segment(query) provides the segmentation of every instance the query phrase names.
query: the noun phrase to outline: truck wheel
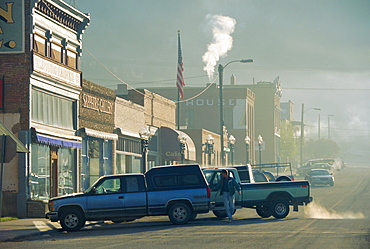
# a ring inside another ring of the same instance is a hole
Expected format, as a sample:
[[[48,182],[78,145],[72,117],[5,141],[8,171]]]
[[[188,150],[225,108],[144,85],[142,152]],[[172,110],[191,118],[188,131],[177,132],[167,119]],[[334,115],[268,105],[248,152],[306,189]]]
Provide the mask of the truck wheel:
[[[264,205],[260,205],[256,207],[256,211],[259,216],[263,218],[267,218],[271,216],[272,214],[270,209],[269,206]]]
[[[275,180],[276,182],[283,181],[292,181],[290,177],[286,176],[280,176]]]
[[[281,219],[286,217],[289,213],[289,206],[288,202],[284,200],[279,200],[281,201],[276,201],[272,203],[271,210],[272,215],[277,219]]]
[[[63,230],[68,231],[75,231],[81,229],[85,224],[85,219],[83,215],[79,210],[75,209],[67,209],[63,211],[60,218],[60,223],[62,227]]]
[[[227,214],[225,210],[216,210],[212,211],[216,217],[220,218],[224,218],[227,217]],[[233,216],[236,212],[236,209],[234,209]]]
[[[178,203],[171,206],[169,212],[169,218],[173,224],[186,224],[189,220],[191,218],[191,214],[192,212],[187,204],[183,203]]]
[[[227,217],[226,211],[224,210],[214,210],[213,213],[216,217],[220,218],[224,218]]]
[[[196,218],[197,217],[197,213],[196,212],[192,212],[191,216],[189,220],[192,221],[194,221]]]

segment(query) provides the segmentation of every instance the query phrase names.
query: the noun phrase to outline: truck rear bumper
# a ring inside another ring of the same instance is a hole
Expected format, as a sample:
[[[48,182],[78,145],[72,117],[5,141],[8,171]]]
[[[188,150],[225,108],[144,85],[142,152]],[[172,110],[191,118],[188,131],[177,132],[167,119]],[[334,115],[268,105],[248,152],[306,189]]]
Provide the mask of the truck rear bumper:
[[[295,205],[306,205],[313,201],[313,197],[304,197],[302,198],[294,198],[296,199],[292,200],[292,204]]]

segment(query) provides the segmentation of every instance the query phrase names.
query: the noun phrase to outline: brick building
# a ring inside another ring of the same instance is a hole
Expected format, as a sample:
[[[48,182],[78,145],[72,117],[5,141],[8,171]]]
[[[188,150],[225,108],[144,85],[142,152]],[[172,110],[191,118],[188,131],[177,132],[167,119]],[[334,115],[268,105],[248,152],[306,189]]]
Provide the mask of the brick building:
[[[0,2],[1,13],[0,26],[3,34],[0,46],[0,83],[4,93],[1,97],[0,119],[12,132],[16,134],[31,152],[28,156],[17,156],[5,169],[6,180],[2,185],[6,193],[3,203],[12,206],[4,209],[11,211],[2,215],[15,215],[19,217],[32,216],[28,211],[32,210],[31,205],[54,196],[77,191],[78,181],[79,149],[81,145],[81,138],[76,135],[78,128],[78,109],[81,86],[80,60],[82,48],[81,42],[82,34],[89,22],[89,17],[62,1],[56,0],[26,0],[14,1]]]
[[[118,85],[117,95],[143,107],[144,111],[144,123],[150,131],[151,135],[149,143],[148,168],[158,165],[164,165],[181,163],[181,157],[179,139],[179,135],[186,137],[184,156],[184,162],[195,162],[197,152],[192,138],[185,133],[175,129],[176,125],[175,117],[176,104],[167,98],[146,89],[126,90],[125,85]]]
[[[225,162],[228,164],[245,164],[246,160],[247,148],[244,140],[248,136],[252,141],[248,149],[248,153],[250,161],[255,161],[253,140],[256,135],[254,129],[255,106],[254,102],[255,96],[253,92],[245,85],[224,85],[223,92],[224,125],[225,129],[223,130],[225,155]],[[216,84],[208,86],[206,91],[199,95],[205,88],[199,87],[185,87],[185,101],[179,103],[180,112],[179,125],[181,130],[189,134],[195,134],[194,141],[196,141],[197,155],[202,155],[207,158],[207,153],[205,153],[204,147],[207,135],[202,136],[203,141],[199,141],[199,135],[203,133],[203,129],[218,135],[214,135],[214,154],[212,157],[212,164],[216,165],[220,165],[221,161],[220,145],[220,122],[219,89]],[[148,89],[170,99],[175,99],[177,95],[177,88],[152,87]],[[234,146],[229,144],[230,134],[236,138]],[[203,159],[203,163],[208,160]],[[198,129],[198,132],[193,131]]]
[[[115,162],[115,145],[119,135],[113,133],[115,126],[115,100],[116,96],[114,90],[110,89],[89,81],[83,79],[82,84],[82,90],[80,95],[79,116],[79,128],[78,135],[82,137],[80,180],[80,190],[83,191],[93,184],[100,176],[113,174]]]

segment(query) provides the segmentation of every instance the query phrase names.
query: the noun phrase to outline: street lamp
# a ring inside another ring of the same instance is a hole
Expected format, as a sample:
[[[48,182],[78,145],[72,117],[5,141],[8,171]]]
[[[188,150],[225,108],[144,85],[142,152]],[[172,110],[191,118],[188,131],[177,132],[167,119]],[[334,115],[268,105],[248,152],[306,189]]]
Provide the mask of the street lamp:
[[[244,140],[246,144],[246,163],[248,166],[249,162],[249,155],[250,139],[248,135],[247,135]]]
[[[309,110],[316,110],[320,111],[322,109],[318,108],[311,108],[304,110],[304,103],[302,103],[301,118],[301,124],[300,122],[301,128],[300,145],[300,166],[304,165],[303,164],[303,149],[304,133],[304,121],[303,123],[304,117],[304,113]]]
[[[148,146],[149,142],[148,142],[150,134],[149,130],[145,127],[142,127],[139,132],[139,133],[141,140],[141,147],[142,151],[141,166],[142,173],[146,172],[147,170],[147,160]]]
[[[318,139],[320,142],[321,138],[321,118],[326,117],[324,116],[328,116],[328,137],[330,140],[330,116],[335,116],[331,114],[323,115],[322,117],[319,113],[318,118]]]
[[[220,138],[221,149],[220,153],[221,157],[221,165],[225,165],[225,159],[224,144],[223,129],[224,125],[223,112],[223,95],[222,91],[223,87],[223,72],[226,67],[230,64],[235,62],[246,63],[253,62],[253,59],[244,59],[240,60],[234,60],[229,62],[224,66],[223,67],[220,63],[218,68],[219,76],[219,95],[220,115],[220,134],[221,140]]]
[[[263,139],[261,135],[259,135],[258,138],[259,152],[259,162],[261,168],[261,165],[261,161],[262,163],[261,158],[261,154],[263,142]],[[260,167],[260,171],[261,169]]]
[[[178,138],[180,149],[181,160],[181,164],[184,164],[185,154],[185,147],[186,139],[187,139],[185,135],[183,134],[179,134]]]
[[[232,135],[229,136],[229,142],[230,154],[231,158],[230,156],[230,162],[233,167],[234,163],[234,159],[235,145],[236,138]]]
[[[328,116],[328,139],[330,140],[331,139],[330,132],[330,117],[335,116],[330,114]]]
[[[211,165],[211,156],[214,152],[214,139],[211,134],[207,135],[206,140],[206,151],[208,160],[207,161],[208,166]]]

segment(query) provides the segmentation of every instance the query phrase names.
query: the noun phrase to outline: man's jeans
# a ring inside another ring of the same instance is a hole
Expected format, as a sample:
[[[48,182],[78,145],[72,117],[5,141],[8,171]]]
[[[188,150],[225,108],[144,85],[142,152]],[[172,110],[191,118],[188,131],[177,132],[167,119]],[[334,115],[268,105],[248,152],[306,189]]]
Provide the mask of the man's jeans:
[[[235,203],[234,195],[230,195],[229,192],[223,192],[222,197],[223,195],[224,201],[224,207],[227,215],[229,219],[232,219],[232,215],[234,212],[235,206],[234,201]]]

